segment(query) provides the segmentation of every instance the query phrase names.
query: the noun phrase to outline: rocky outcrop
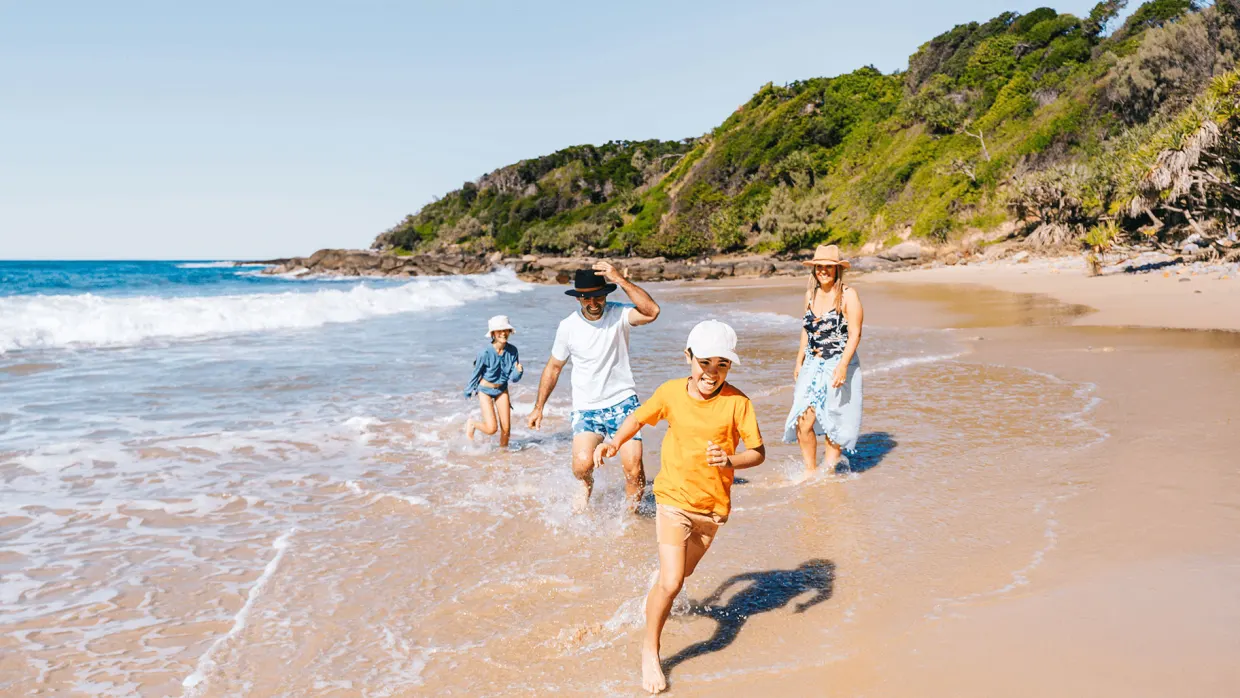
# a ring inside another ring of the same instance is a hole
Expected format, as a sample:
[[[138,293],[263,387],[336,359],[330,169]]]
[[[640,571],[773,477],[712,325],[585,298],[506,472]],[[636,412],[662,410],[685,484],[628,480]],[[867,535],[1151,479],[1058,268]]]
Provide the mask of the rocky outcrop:
[[[498,252],[482,255],[461,251],[440,252],[433,254],[400,255],[370,250],[323,249],[308,257],[268,260],[271,265],[263,272],[268,274],[404,277],[486,273],[498,268],[511,268],[521,279],[537,283],[560,284],[569,283],[575,270],[589,267],[598,257],[560,257],[531,255],[507,257]],[[806,274],[806,267],[798,260],[779,259],[763,255],[741,255],[685,260],[673,260],[662,257],[646,258],[618,258],[615,263],[633,280],[639,282],[747,277],[792,276]],[[863,257],[853,260],[853,271],[885,270],[905,266],[899,262],[873,257]]]
[[[778,260],[759,255],[749,256],[709,258],[694,260],[669,260],[663,257],[645,258],[624,258],[616,262],[634,282],[644,282],[693,279],[715,279],[729,277],[761,277],[777,275],[793,275],[805,272],[805,267],[796,261]],[[548,283],[569,283],[574,270],[589,267],[596,258],[572,257],[539,257],[528,255],[520,258],[501,258],[496,266],[512,268],[520,278],[530,281]]]
[[[264,273],[303,275],[318,274],[352,276],[385,276],[404,277],[485,273],[495,266],[494,261],[487,258],[465,253],[405,256],[361,250],[323,249],[306,258],[294,257],[266,269]]]
[[[915,261],[921,258],[923,254],[923,248],[918,242],[912,241],[907,241],[896,245],[888,250],[883,251],[878,254],[879,258],[889,261],[897,262],[902,261]]]

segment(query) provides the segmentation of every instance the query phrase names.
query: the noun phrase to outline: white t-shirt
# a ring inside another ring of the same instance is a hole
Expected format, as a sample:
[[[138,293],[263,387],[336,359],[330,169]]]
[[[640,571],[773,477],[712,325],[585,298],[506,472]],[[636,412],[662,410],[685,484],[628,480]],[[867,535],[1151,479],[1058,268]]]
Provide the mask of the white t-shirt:
[[[636,394],[635,385],[629,363],[630,306],[613,302],[606,302],[602,317],[597,321],[588,321],[580,310],[561,321],[557,330],[551,353],[556,360],[565,361],[571,358],[573,365],[571,382],[572,386],[573,409],[579,411],[600,409],[614,405]]]

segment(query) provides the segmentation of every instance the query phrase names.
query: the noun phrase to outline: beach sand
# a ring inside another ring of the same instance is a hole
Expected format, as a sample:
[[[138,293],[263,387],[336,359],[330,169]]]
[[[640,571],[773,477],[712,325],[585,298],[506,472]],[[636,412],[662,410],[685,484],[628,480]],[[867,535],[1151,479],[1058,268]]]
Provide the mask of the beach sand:
[[[1141,274],[1115,273],[1092,278],[1086,276],[1080,258],[1046,259],[1021,263],[1003,261],[875,273],[867,276],[868,281],[889,284],[969,284],[1022,294],[1045,294],[1067,304],[1082,305],[1095,309],[1081,322],[1092,325],[1240,331],[1240,278],[1230,272],[1200,273],[1187,266],[1174,266]]]
[[[1032,294],[999,290],[947,269],[850,277],[865,301],[865,415],[859,449],[847,472],[802,478],[798,450],[780,438],[789,404],[804,277],[651,284],[665,311],[656,325],[633,331],[633,364],[640,394],[684,373],[683,341],[693,323],[714,315],[739,327],[741,363],[728,377],[754,401],[769,454],[763,466],[738,474],[731,517],[675,605],[662,646],[672,696],[1208,696],[1236,694],[1240,680],[1240,473],[1235,452],[1240,333],[1101,326],[1100,320],[1156,305],[1164,295],[1202,282],[1224,290],[1232,281],[1116,279],[1131,290],[1103,298],[1088,284],[1113,282],[1045,272]],[[624,511],[622,478],[613,463],[599,469],[592,510],[573,516],[567,378],[562,378],[541,433],[522,426],[533,397],[531,382],[514,389],[514,449],[463,440],[464,419],[477,409],[454,386],[408,399],[366,359],[342,386],[293,401],[372,405],[366,413],[263,431],[245,440],[209,423],[203,436],[136,439],[85,464],[76,456],[43,455],[49,486],[107,488],[118,461],[135,471],[134,486],[115,489],[115,516],[93,494],[47,500],[41,491],[17,517],[0,520],[0,572],[24,572],[0,616],[0,694],[188,696],[638,696],[640,688],[641,603],[657,563],[650,501],[640,517]],[[271,376],[332,383],[356,337],[428,347],[424,374],[442,370],[452,314],[338,328],[349,344],[320,344],[332,329],[280,338],[322,357],[327,375],[310,367],[262,372],[248,394],[272,400]],[[554,289],[536,289],[504,299],[522,328],[522,351],[532,378],[551,339],[549,327],[573,306]],[[167,477],[203,478],[196,501],[163,493]],[[661,427],[644,430],[647,474],[658,473]],[[1240,304],[1193,316],[1202,326],[1223,326],[1240,315]],[[0,454],[0,475],[35,477],[14,455]],[[220,394],[245,396],[229,378]],[[374,407],[374,392],[393,391]]]
[[[812,534],[836,566],[833,599],[804,614],[774,613],[752,618],[727,649],[736,680],[713,680],[709,690],[677,690],[675,695],[1006,696],[1086,695],[1104,696],[1231,695],[1240,690],[1240,528],[1240,461],[1236,455],[1240,377],[1240,333],[1121,328],[1092,325],[1153,325],[1240,328],[1240,283],[1195,278],[1187,284],[1159,275],[1094,279],[1012,268],[948,268],[871,275],[852,280],[865,301],[867,326],[948,327],[972,348],[959,362],[1034,371],[1091,388],[1087,419],[1099,438],[1043,462],[1034,448],[1028,463],[1048,465],[1049,485],[1014,474],[971,484],[988,490],[982,499],[958,492],[964,506],[938,522],[940,542],[918,540],[916,560],[904,560],[901,547],[877,544],[867,502],[883,494],[952,501],[939,487],[959,486],[912,471],[882,474],[904,485],[877,482],[887,465],[826,487],[807,487],[798,507],[829,512],[830,526]],[[803,281],[736,282],[727,295],[770,311],[797,313]],[[783,648],[789,660],[758,672],[738,670],[771,646]],[[802,650],[831,634],[847,634],[846,650],[813,658]],[[852,614],[835,606],[873,597],[862,628],[848,628]],[[1013,514],[1021,507],[1052,513],[1040,531]],[[972,533],[991,544],[961,556],[957,539]],[[958,449],[963,463],[986,444],[962,440]],[[893,565],[905,573],[896,581],[873,570]],[[1014,503],[1012,510],[995,510],[988,502]],[[848,589],[880,581],[880,590]],[[996,413],[996,439],[1007,428]],[[954,579],[960,595],[942,594]],[[1050,495],[1029,501],[1022,490]],[[867,407],[868,424],[883,419]],[[937,588],[927,610],[927,585]],[[930,380],[926,392],[941,389]]]

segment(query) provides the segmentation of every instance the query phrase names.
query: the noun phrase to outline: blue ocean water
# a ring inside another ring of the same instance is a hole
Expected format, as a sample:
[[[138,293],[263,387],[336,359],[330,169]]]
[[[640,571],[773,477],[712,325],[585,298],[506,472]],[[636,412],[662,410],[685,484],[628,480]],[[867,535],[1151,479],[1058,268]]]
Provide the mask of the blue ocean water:
[[[135,296],[148,294],[166,296],[216,295],[313,290],[342,282],[357,283],[358,279],[322,278],[294,278],[289,276],[262,274],[263,264],[239,264],[232,261],[0,261],[0,297],[37,294],[54,295],[90,294],[113,297]],[[399,283],[383,279],[367,280],[368,285],[393,286]]]

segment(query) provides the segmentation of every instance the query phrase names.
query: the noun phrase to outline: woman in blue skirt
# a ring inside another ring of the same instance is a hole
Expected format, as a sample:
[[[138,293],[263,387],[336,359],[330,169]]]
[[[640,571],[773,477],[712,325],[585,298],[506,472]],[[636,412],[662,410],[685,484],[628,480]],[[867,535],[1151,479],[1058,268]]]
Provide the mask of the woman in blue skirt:
[[[834,471],[845,451],[855,451],[861,423],[863,383],[857,349],[862,336],[863,310],[857,291],[843,284],[843,276],[850,263],[841,259],[836,245],[817,247],[813,258],[804,264],[812,267],[812,274],[806,294],[803,327],[794,372],[796,382],[793,405],[785,423],[784,442],[799,444],[807,475],[817,470],[817,436],[825,437],[827,469]]]
[[[500,431],[500,447],[506,447],[509,443],[511,403],[508,391],[509,383],[519,381],[523,374],[516,346],[507,341],[514,330],[506,315],[497,315],[489,319],[487,336],[490,342],[480,350],[474,362],[473,372],[464,392],[467,397],[478,396],[482,420],[467,419],[466,435],[469,440],[473,439],[475,431],[479,430],[488,436]]]

